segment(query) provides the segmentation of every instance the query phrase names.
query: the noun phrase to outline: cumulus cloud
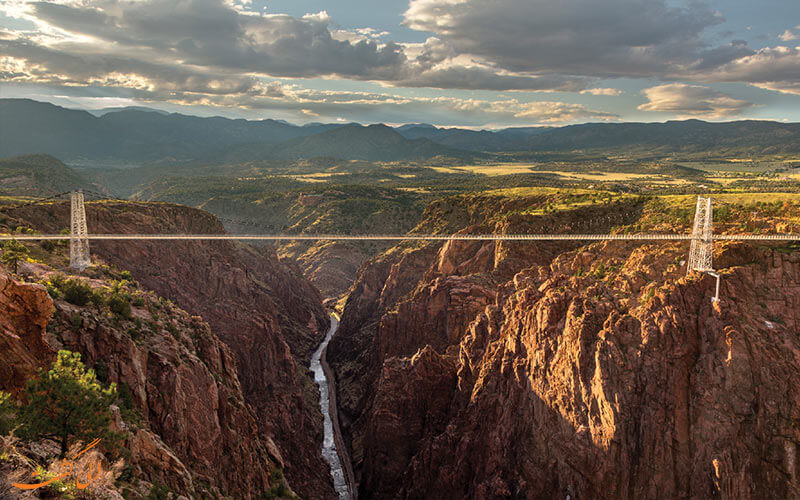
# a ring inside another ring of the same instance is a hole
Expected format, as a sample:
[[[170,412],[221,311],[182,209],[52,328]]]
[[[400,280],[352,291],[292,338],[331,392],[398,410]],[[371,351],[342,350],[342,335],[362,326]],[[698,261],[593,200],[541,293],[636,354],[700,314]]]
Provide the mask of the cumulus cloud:
[[[639,106],[638,110],[675,113],[685,117],[701,117],[713,119],[725,118],[737,115],[754,104],[747,101],[734,98],[729,95],[703,86],[680,83],[675,83],[656,86],[644,90],[643,94],[647,97],[648,102]]]
[[[381,115],[395,117],[397,122],[412,121],[422,115],[432,115],[447,116],[461,123],[486,123],[490,121],[535,124],[560,124],[591,120],[608,121],[619,119],[618,115],[588,108],[582,105],[555,101],[542,101],[526,102],[515,99],[490,100],[486,99],[467,99],[451,97],[412,97],[388,93],[355,92],[308,89],[286,84],[281,89],[282,99],[274,99],[264,95],[235,96],[217,95],[192,96],[173,102],[180,104],[197,104],[209,106],[233,106],[254,109],[296,109],[309,116],[319,116],[334,117],[355,112],[368,113],[379,108]]]
[[[483,66],[442,65],[426,69],[420,69],[416,71],[409,71],[407,75],[394,81],[392,85],[400,87],[428,87],[450,89],[492,90],[500,91],[511,90],[550,91],[575,92],[585,88],[590,79],[555,75],[538,76],[534,75],[520,75],[499,73],[494,69]]]
[[[85,77],[97,80],[111,69],[116,73],[135,74],[155,86],[170,86],[166,80],[182,80],[184,74],[193,73],[197,80],[213,79],[217,83],[224,74],[234,81],[221,86],[240,85],[252,76],[295,78],[331,77],[384,82],[388,84],[424,87],[504,90],[567,91],[584,89],[586,78],[509,73],[485,63],[462,57],[435,37],[421,44],[400,44],[384,39],[390,34],[367,27],[351,30],[336,29],[326,11],[296,17],[249,10],[250,3],[230,0],[186,0],[181,2],[96,0],[68,1],[51,3],[22,0],[8,0],[0,5],[7,14],[26,19],[37,26],[37,30],[4,33],[0,40],[9,40],[5,48],[12,57],[26,60],[29,67],[45,67],[69,80],[78,81]],[[72,70],[57,59],[77,61],[79,66]],[[170,66],[176,75],[168,75]]]
[[[477,56],[509,71],[616,77],[652,76],[667,68],[690,64],[700,57],[705,45],[702,39],[703,29],[721,22],[721,18],[698,2],[693,2],[687,8],[670,7],[665,0],[608,0],[601,2],[588,2],[584,0],[497,0],[490,2],[479,0],[412,0],[405,14],[405,24],[412,29],[434,33],[457,52]]]
[[[582,94],[586,94],[598,96],[618,96],[622,94],[621,90],[614,88],[593,88],[589,89],[585,89],[580,92]]]
[[[800,62],[788,47],[753,49],[743,39],[716,46],[709,45],[706,30],[724,20],[720,13],[711,11],[702,1],[691,1],[680,7],[665,0],[608,0],[601,2],[581,0],[497,0],[490,2],[479,0],[411,0],[403,21],[409,28],[435,33],[435,49],[428,52],[444,57],[467,57],[496,72],[503,71],[507,74],[562,78],[572,86],[569,90],[595,95],[590,83],[595,78],[642,78],[667,81],[742,82],[782,92],[796,93]],[[787,30],[779,37],[785,42],[800,38],[793,30]]]
[[[406,60],[399,46],[393,43],[382,44],[363,36],[348,41],[334,38],[330,29],[331,18],[324,11],[299,18],[281,14],[245,13],[219,0],[188,0],[180,2],[166,2],[151,0],[132,2],[119,2],[115,0],[88,0],[80,3],[57,4],[40,2],[24,2],[24,11],[27,18],[38,24],[42,32],[64,32],[62,37],[28,39],[27,43],[37,43],[75,55],[97,55],[98,48],[106,48],[119,56],[123,54],[132,59],[153,61],[167,59],[173,63],[198,67],[259,73],[288,77],[309,77],[329,75],[371,79],[389,76]]]
[[[758,87],[785,93],[800,95],[800,48],[794,47],[777,46],[763,48],[748,56],[736,59],[711,70],[691,73],[696,81],[717,82],[746,82]]]
[[[786,29],[779,37],[780,40],[786,42],[800,39],[800,35],[799,35],[795,33],[791,30],[790,29]],[[800,30],[800,26],[799,26],[795,28],[799,30]]]
[[[56,1],[0,0],[0,12],[33,24],[35,29],[0,29],[0,78],[5,82],[71,87],[105,87],[142,99],[165,99],[171,102],[292,109],[301,114],[347,113],[343,107],[400,106],[404,99],[394,93],[353,96],[340,94],[310,97],[306,91],[276,83],[275,79],[332,78],[379,82],[383,86],[502,91],[571,92],[594,96],[618,96],[621,90],[599,87],[600,79],[637,78],[660,81],[743,82],[779,92],[800,94],[800,49],[780,46],[755,50],[742,40],[711,47],[704,34],[723,19],[700,0],[677,3],[670,0],[493,0],[410,0],[404,16],[405,26],[432,34],[422,43],[393,42],[389,33],[371,28],[343,29],[324,11],[297,17],[255,9],[251,0],[184,0],[175,3],[158,0],[60,0]],[[472,109],[462,100],[432,102],[410,101],[404,105],[437,106],[464,114],[482,112],[517,120],[566,122],[584,119],[614,119],[611,115],[557,101],[535,104],[505,98],[498,101],[487,100]],[[719,100],[706,116],[733,114],[734,102],[725,108]],[[684,91],[684,101],[695,95],[704,100],[697,107],[708,105],[709,95]],[[676,113],[696,114],[701,112],[686,104],[674,108]],[[654,98],[665,96],[667,86],[652,87]],[[796,34],[790,28],[781,37],[784,42]],[[657,99],[643,106],[660,107]]]

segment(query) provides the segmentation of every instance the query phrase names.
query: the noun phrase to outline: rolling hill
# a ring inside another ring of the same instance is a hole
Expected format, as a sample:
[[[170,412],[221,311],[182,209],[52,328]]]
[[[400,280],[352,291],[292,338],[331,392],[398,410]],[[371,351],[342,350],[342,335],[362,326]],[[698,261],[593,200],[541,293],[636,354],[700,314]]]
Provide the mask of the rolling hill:
[[[54,157],[47,155],[27,155],[0,159],[0,194],[7,196],[49,196],[63,192],[91,187],[90,183],[73,170]]]

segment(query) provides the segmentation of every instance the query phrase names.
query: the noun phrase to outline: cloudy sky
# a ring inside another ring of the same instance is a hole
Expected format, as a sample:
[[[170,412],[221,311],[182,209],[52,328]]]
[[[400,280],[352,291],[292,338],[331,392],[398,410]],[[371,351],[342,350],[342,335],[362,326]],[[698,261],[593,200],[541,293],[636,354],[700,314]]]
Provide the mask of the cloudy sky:
[[[0,97],[26,97],[84,109],[139,105],[192,114],[284,119],[295,123],[347,121],[398,123],[418,122],[475,127],[554,125],[592,121],[657,121],[690,118],[711,120],[758,119],[800,121],[800,0],[315,0],[62,0],[56,1],[0,0]]]

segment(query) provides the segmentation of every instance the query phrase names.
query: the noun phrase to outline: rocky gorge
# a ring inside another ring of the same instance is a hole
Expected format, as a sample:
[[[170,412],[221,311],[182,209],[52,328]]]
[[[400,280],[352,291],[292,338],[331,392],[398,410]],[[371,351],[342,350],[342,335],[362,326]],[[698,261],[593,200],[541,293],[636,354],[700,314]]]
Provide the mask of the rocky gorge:
[[[762,498],[765,491],[777,498],[798,498],[800,490],[796,468],[800,389],[793,376],[800,366],[800,250],[730,243],[715,245],[715,262],[722,275],[721,301],[712,304],[714,279],[694,272],[687,276],[683,261],[689,245],[608,242],[585,245],[533,245],[499,242],[449,242],[443,245],[399,246],[363,266],[344,309],[340,330],[329,346],[328,358],[336,374],[341,425],[352,456],[360,498]],[[486,196],[449,200],[430,206],[421,228],[519,233],[543,229],[601,232],[615,228],[663,226],[664,207],[645,200],[629,200],[603,207],[588,206],[521,217],[519,206],[541,206],[545,200]],[[786,215],[796,217],[796,205]]]
[[[294,492],[304,498],[331,498],[335,496],[327,464],[321,456],[322,418],[317,405],[318,394],[306,366],[316,345],[321,341],[329,324],[318,293],[291,264],[280,262],[272,251],[225,243],[164,245],[153,241],[128,244],[106,242],[91,246],[94,254],[118,269],[129,269],[137,282],[195,317],[209,333],[201,354],[179,349],[169,333],[139,349],[123,335],[112,335],[118,342],[106,339],[114,331],[101,320],[84,324],[65,344],[82,353],[91,364],[98,359],[109,360],[109,380],[127,383],[141,412],[160,423],[164,428],[150,427],[166,442],[191,474],[238,498],[253,498],[270,486],[270,470],[280,467]],[[222,226],[207,212],[168,204],[108,202],[87,205],[88,224],[97,232],[154,232],[158,230],[211,233],[222,231]],[[46,364],[55,352],[40,338],[42,328],[53,323],[44,311],[28,328],[34,341],[6,368],[14,381]],[[16,210],[11,216],[40,231],[59,231],[68,217],[69,206],[54,204],[44,209],[34,206]],[[148,387],[153,397],[169,396],[169,401],[148,402]],[[177,492],[192,492],[191,487],[173,482]],[[184,358],[207,360],[194,369]],[[209,399],[196,397],[200,394],[219,394]],[[164,343],[166,352],[156,348]]]
[[[347,295],[338,329],[330,325],[320,294],[302,275],[303,269],[270,249],[218,242],[142,242],[93,242],[98,265],[81,277],[95,287],[118,287],[126,268],[133,280],[124,285],[137,300],[130,319],[120,319],[91,304],[81,308],[49,294],[45,286],[59,264],[23,263],[19,279],[0,272],[0,347],[11,355],[0,360],[1,390],[18,393],[24,380],[50,361],[59,347],[80,352],[91,367],[106,359],[105,377],[130,389],[131,403],[115,425],[126,430],[132,472],[147,483],[162,482],[185,497],[257,498],[280,483],[303,499],[338,497],[322,449],[333,452],[330,433],[325,443],[317,389],[308,365],[330,378],[331,419],[342,431],[334,440],[346,475],[358,498],[572,498],[725,498],[800,497],[796,458],[800,437],[800,386],[794,381],[800,362],[800,249],[792,245],[715,242],[714,263],[721,276],[720,302],[712,302],[714,279],[685,269],[688,242],[552,242],[464,241],[400,243],[363,262]],[[627,196],[606,199],[544,191],[529,195],[506,192],[452,196],[429,204],[414,233],[561,233],[688,232],[684,211],[657,197]],[[222,232],[221,223],[204,211],[168,204],[103,201],[87,205],[88,224],[97,232]],[[726,207],[727,214],[748,213],[748,231],[800,232],[800,203]],[[58,233],[68,212],[64,205],[17,208],[12,216],[39,230]],[[733,216],[720,220],[719,231],[737,230]]]

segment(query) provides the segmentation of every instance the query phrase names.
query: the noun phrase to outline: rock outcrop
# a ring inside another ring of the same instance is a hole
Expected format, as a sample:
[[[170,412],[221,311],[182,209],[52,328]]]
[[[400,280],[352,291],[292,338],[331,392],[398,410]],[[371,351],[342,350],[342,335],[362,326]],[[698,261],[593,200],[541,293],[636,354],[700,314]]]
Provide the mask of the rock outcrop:
[[[712,305],[714,278],[685,272],[681,264],[689,245],[607,242],[581,246],[526,248],[518,244],[458,244],[388,253],[363,267],[344,312],[339,332],[330,345],[328,358],[336,373],[343,430],[354,460],[360,498],[730,498],[797,498],[800,484],[796,468],[800,415],[800,386],[792,377],[800,367],[800,251],[717,243],[715,258],[722,273],[721,301]],[[581,227],[599,222],[589,207],[531,219],[524,224]],[[494,222],[509,232],[519,232],[514,213]],[[482,224],[481,219],[448,215],[459,223]],[[627,221],[635,221],[642,211],[633,206]]]
[[[204,484],[230,494],[252,498],[269,489],[271,469],[280,463],[280,455],[270,456],[270,439],[260,434],[254,414],[245,402],[236,371],[236,363],[231,350],[213,334],[205,322],[164,302],[150,300],[141,308],[133,307],[133,321],[117,321],[118,326],[90,308],[79,308],[63,301],[56,301],[56,313],[49,329],[53,345],[82,353],[88,366],[104,365],[109,380],[126,388],[147,425],[134,431],[129,444],[137,469],[133,476],[152,482],[157,480],[179,492],[200,491]]]
[[[328,467],[321,455],[322,417],[316,404],[318,393],[304,367],[326,330],[328,319],[322,307],[319,293],[302,278],[298,269],[279,261],[271,247],[256,249],[227,242],[132,241],[92,243],[92,254],[121,269],[128,269],[141,285],[172,301],[180,307],[208,322],[212,330],[233,352],[236,363],[221,363],[228,369],[236,369],[246,403],[252,406],[260,433],[274,441],[284,463],[286,476],[293,489],[304,498],[332,498],[334,493]],[[212,215],[196,209],[160,203],[99,202],[86,204],[88,224],[93,232],[149,233],[162,232],[207,234],[222,232],[222,226]],[[34,206],[17,209],[13,215],[42,230],[58,231],[68,218],[68,207],[57,203],[45,211]],[[152,375],[169,378],[173,376],[152,358]],[[210,387],[199,385],[194,389],[207,395]],[[240,466],[247,467],[257,464],[245,462]],[[213,465],[212,454],[205,458]]]
[[[17,392],[24,387],[24,382],[32,376],[41,368],[48,365],[54,359],[53,354],[45,342],[43,335],[49,319],[53,312],[53,305],[45,288],[38,284],[26,284],[15,281],[4,269],[0,268],[0,353],[0,390],[8,392],[12,391]]]
[[[348,290],[354,280],[360,265],[367,259],[368,255],[365,250],[356,246],[337,242],[326,241],[313,244],[302,242],[293,242],[282,245],[278,254],[289,260],[296,261],[306,278],[319,290],[323,297],[337,299]]]
[[[3,389],[19,394],[25,380],[50,364],[59,348],[81,353],[84,364],[94,368],[103,381],[117,383],[127,408],[113,408],[116,431],[122,432],[132,478],[142,482],[163,484],[175,493],[191,497],[233,492],[240,498],[255,498],[270,488],[272,470],[281,466],[281,457],[270,440],[261,435],[250,407],[245,404],[232,353],[210,330],[206,323],[151,294],[132,292],[142,299],[141,306],[133,306],[130,318],[120,317],[97,305],[76,306],[60,299],[53,301],[42,284],[18,282],[0,268],[0,279],[4,291],[0,296],[0,316],[4,319],[3,334],[4,354],[2,364],[18,376],[2,377]],[[28,277],[45,281],[54,275],[46,266],[25,266]],[[105,281],[96,279],[88,282],[96,288],[108,285]]]

